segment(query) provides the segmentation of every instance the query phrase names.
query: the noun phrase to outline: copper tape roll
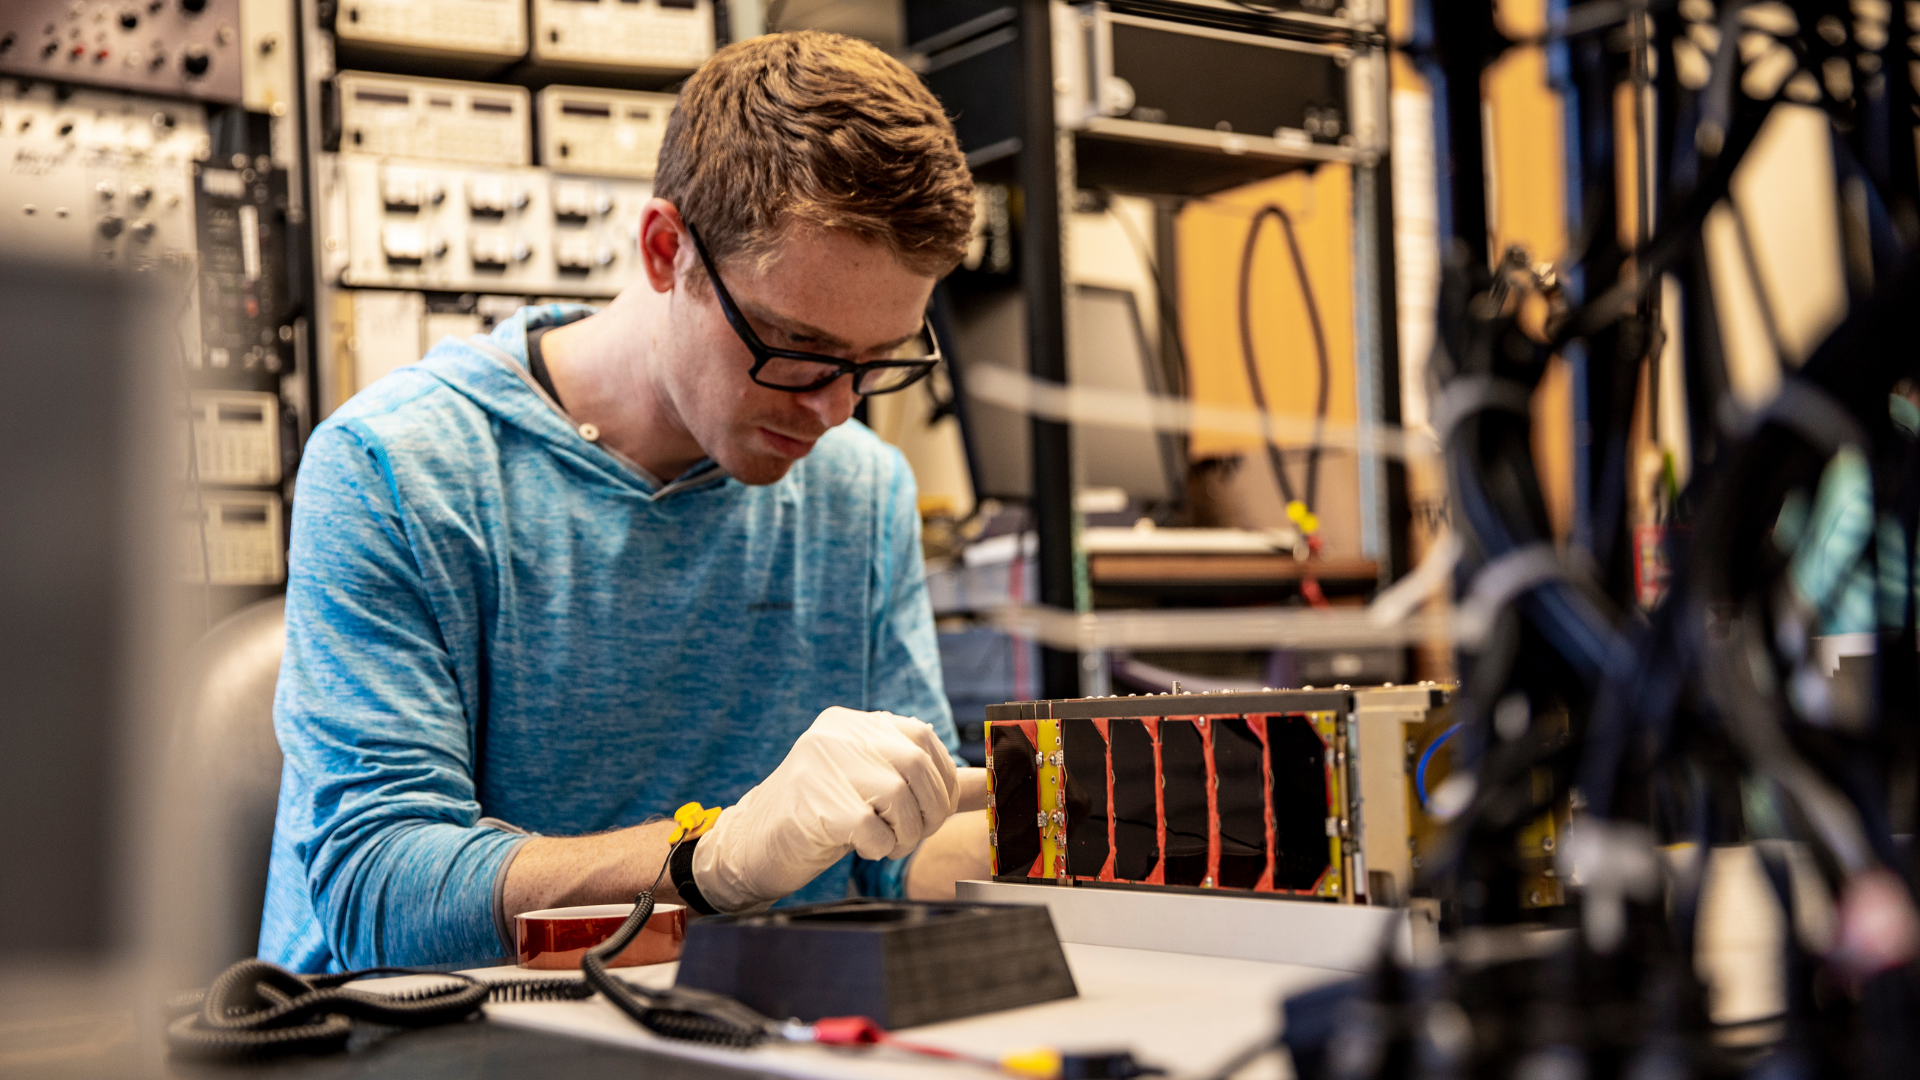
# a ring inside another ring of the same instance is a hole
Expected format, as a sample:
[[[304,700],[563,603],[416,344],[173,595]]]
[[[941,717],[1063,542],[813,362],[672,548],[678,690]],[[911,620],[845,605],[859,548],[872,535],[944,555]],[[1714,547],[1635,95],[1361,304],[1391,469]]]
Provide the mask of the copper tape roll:
[[[515,934],[518,967],[551,970],[578,970],[586,950],[612,937],[634,910],[631,903],[543,909],[515,916]],[[609,967],[629,967],[678,961],[686,937],[687,909],[679,904],[657,904],[645,927],[624,950],[607,963]]]

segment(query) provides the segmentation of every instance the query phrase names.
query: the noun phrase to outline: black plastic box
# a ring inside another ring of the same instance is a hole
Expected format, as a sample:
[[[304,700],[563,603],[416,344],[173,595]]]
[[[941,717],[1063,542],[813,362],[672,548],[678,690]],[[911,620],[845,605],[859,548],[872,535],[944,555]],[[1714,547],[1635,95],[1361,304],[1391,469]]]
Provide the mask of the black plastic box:
[[[703,918],[690,924],[676,984],[728,994],[772,1018],[808,1021],[837,1016],[867,1016],[894,1030],[1077,996],[1076,988],[1046,908],[1020,905],[853,900],[749,915]]]

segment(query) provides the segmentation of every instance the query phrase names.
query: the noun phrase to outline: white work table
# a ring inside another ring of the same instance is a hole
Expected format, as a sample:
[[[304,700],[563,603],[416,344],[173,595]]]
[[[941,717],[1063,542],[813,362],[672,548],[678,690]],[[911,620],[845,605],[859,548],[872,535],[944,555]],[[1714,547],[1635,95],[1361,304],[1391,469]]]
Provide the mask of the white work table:
[[[1074,998],[911,1029],[898,1033],[916,1042],[990,1058],[1041,1044],[1071,1052],[1128,1049],[1142,1062],[1160,1066],[1178,1075],[1208,1074],[1254,1040],[1277,1030],[1281,998],[1348,974],[1323,968],[1070,943],[1062,944],[1080,994]],[[891,1078],[936,1080],[997,1074],[962,1064],[885,1048],[841,1049],[800,1044],[771,1044],[745,1052],[662,1039],[643,1029],[599,997],[583,1002],[493,1004],[485,1009],[491,1021],[797,1078]],[[645,985],[670,986],[677,964],[622,970],[620,976]],[[489,980],[551,974],[498,968],[469,972]],[[1289,1072],[1271,1060],[1243,1076],[1283,1077]]]
[[[1253,1043],[1278,1031],[1282,998],[1365,969],[1388,932],[1404,945],[1408,934],[1403,912],[1276,900],[963,883],[962,899],[1047,903],[1078,990],[1077,997],[896,1032],[915,1042],[992,1059],[1030,1047],[1051,1046],[1064,1052],[1129,1050],[1137,1060],[1181,1076],[1209,1075]],[[937,1080],[997,1074],[963,1063],[929,1058],[890,1048],[838,1048],[786,1043],[742,1051],[664,1039],[644,1030],[600,997],[584,1001],[491,1004],[485,1010],[492,1022],[763,1073],[800,1078],[890,1078]],[[645,986],[671,986],[677,964],[619,970],[619,976]],[[556,973],[501,967],[468,972],[488,981],[554,977]],[[1292,1071],[1280,1056],[1270,1056],[1240,1077],[1286,1077]],[[399,989],[409,980],[382,981],[379,987]]]

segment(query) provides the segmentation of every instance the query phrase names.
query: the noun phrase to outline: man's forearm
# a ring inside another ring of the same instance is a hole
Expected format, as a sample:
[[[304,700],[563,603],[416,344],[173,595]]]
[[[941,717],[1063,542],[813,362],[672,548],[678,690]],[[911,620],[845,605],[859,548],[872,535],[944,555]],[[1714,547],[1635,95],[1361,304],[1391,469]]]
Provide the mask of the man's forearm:
[[[985,809],[987,792],[987,770],[983,768],[962,768],[957,771],[959,782],[959,799],[956,813],[963,813]]]
[[[577,837],[533,837],[520,846],[508,868],[502,904],[507,918],[528,911],[563,906],[631,902],[636,894],[650,885],[668,853],[673,822],[663,821],[597,834]],[[952,897],[955,878],[978,876],[986,864],[985,829],[986,769],[959,769],[959,812],[922,844],[909,880],[909,894],[919,896],[915,883],[921,882],[931,898]],[[670,877],[662,878],[654,896],[662,902],[679,902]]]
[[[957,811],[931,836],[922,841],[908,873],[906,891],[908,898],[923,900],[950,900],[956,896],[955,881],[990,877],[991,867],[987,839],[987,770],[983,768],[958,769],[959,795]]]
[[[970,810],[954,814],[931,836],[922,842],[908,871],[906,894],[912,900],[951,900],[956,896],[955,882],[959,880],[985,878],[991,874],[987,837],[987,816],[984,810]]]
[[[670,851],[668,839],[676,825],[673,821],[658,821],[614,831],[579,837],[533,837],[520,846],[508,868],[502,905],[508,918],[527,911],[563,906],[632,902],[637,894],[651,885]],[[670,875],[661,877],[654,896],[661,902],[679,902]]]

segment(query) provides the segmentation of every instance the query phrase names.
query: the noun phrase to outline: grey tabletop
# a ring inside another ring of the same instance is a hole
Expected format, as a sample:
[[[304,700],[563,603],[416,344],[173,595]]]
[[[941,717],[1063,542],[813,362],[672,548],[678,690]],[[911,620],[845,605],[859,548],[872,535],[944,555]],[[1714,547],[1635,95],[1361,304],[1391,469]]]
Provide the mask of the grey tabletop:
[[[128,1043],[98,1055],[62,1055],[38,1061],[16,1059],[0,1070],[11,1080],[88,1080],[150,1076],[176,1080],[513,1080],[562,1077],[571,1080],[771,1080],[772,1074],[755,1069],[738,1069],[479,1021],[419,1030],[358,1029],[347,1051],[328,1055],[294,1055],[247,1062],[203,1062],[151,1055],[152,1048]]]

